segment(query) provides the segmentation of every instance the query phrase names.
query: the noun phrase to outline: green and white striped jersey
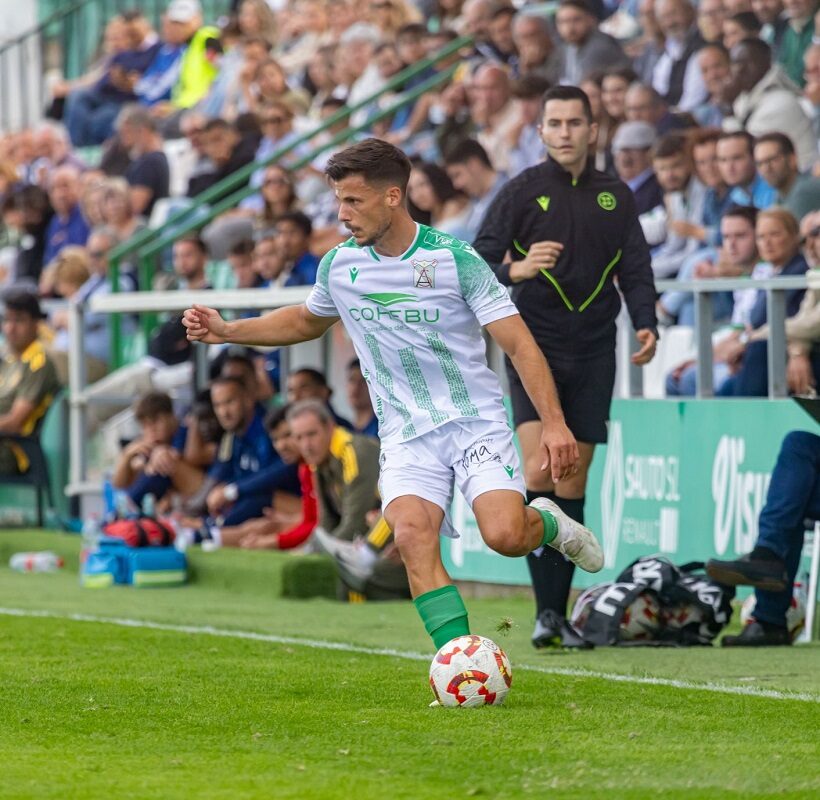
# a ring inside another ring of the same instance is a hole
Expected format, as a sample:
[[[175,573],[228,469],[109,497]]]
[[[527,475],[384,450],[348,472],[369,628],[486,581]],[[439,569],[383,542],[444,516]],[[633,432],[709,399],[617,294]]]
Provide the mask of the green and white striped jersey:
[[[470,245],[434,229],[419,224],[413,245],[400,257],[387,257],[376,253],[371,247],[358,247],[352,238],[327,253],[320,264],[316,283],[306,303],[314,315],[341,317],[357,352],[379,422],[379,435],[383,442],[408,441],[454,419],[475,418],[507,422],[498,377],[488,368],[481,326],[518,313],[507,292],[484,261]]]

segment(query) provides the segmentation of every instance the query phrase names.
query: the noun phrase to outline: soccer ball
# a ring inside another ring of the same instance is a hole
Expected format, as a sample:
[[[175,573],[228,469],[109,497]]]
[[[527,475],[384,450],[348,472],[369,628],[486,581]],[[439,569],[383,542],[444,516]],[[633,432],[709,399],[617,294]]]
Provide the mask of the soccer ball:
[[[805,626],[806,611],[801,584],[795,583],[792,597],[786,615],[786,622],[791,641],[794,642]],[[746,599],[741,606],[740,619],[743,628],[754,619],[754,610],[756,606],[756,596],[753,592]]]
[[[648,592],[644,591],[635,598],[625,611],[620,624],[620,638],[625,641],[651,640],[655,638],[662,625],[660,604],[654,595]]]
[[[429,674],[430,685],[437,700],[443,706],[453,707],[457,706],[468,707],[487,705],[500,705],[507,695],[512,679],[510,664],[503,650],[492,640],[476,635],[467,635],[453,639],[439,649],[432,661]]]

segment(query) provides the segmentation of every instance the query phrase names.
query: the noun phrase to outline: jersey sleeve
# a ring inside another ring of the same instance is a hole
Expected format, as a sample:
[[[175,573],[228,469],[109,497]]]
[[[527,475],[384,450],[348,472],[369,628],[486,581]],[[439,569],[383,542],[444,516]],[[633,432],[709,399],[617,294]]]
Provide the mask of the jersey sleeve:
[[[462,294],[481,325],[485,326],[490,323],[519,313],[505,288],[501,285],[487,262],[468,244],[463,244],[461,248],[452,250]]]
[[[316,281],[306,301],[307,308],[314,315],[322,317],[336,317],[340,316],[337,308],[329,290],[329,279],[330,269],[334,258],[338,252],[338,248],[332,248],[322,259],[318,267]]]

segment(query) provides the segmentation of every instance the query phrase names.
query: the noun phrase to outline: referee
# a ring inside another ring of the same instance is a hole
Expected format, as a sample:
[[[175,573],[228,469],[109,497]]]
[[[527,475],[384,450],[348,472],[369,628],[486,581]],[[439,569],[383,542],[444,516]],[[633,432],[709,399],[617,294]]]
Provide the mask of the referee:
[[[598,134],[587,95],[575,86],[558,86],[545,93],[541,134],[548,151],[548,160],[521,173],[502,188],[487,211],[474,246],[495,271],[501,283],[511,287],[512,298],[545,355],[553,373],[568,426],[578,441],[581,459],[577,473],[555,484],[541,467],[538,448],[542,425],[511,363],[506,361],[516,431],[521,445],[528,498],[550,497],[572,518],[583,524],[586,481],[596,443],[605,443],[615,375],[616,318],[622,305],[618,288],[625,298],[640,347],[631,360],[638,365],[649,363],[655,352],[657,337],[654,284],[649,250],[640,225],[631,191],[621,180],[594,169],[588,156]],[[527,556],[538,610],[533,640],[534,647],[557,645],[581,647],[585,644],[564,617],[575,566],[549,547]]]

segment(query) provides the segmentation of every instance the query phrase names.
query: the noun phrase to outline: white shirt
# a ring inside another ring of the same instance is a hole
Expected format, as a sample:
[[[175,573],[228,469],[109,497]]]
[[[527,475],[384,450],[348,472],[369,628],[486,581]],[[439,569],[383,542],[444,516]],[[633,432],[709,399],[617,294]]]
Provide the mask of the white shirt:
[[[393,258],[378,254],[370,247],[361,248],[351,239],[330,251],[322,260],[315,285],[306,303],[313,315],[341,317],[357,353],[379,423],[379,437],[385,444],[410,440],[455,419],[472,418],[506,423],[507,417],[497,376],[488,368],[481,326],[519,313],[485,261],[467,244],[430,227],[418,225],[415,241],[403,255]]]

